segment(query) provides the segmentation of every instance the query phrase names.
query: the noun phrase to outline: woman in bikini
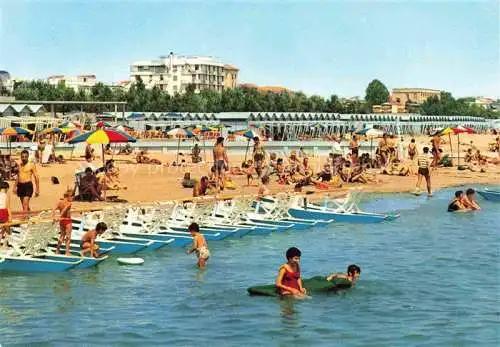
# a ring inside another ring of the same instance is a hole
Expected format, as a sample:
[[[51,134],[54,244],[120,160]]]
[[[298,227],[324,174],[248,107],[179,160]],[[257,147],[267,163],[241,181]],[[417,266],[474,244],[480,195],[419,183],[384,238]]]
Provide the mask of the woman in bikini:
[[[301,252],[297,247],[292,247],[287,250],[286,254],[287,262],[280,267],[276,281],[276,286],[279,292],[283,296],[289,296],[298,299],[303,299],[307,293],[306,289],[302,286],[302,282],[299,263],[300,263]]]
[[[204,269],[207,261],[210,256],[210,252],[206,241],[203,235],[199,231],[199,225],[196,223],[191,223],[188,228],[188,230],[191,234],[193,238],[193,247],[185,253],[190,254],[196,252],[198,259],[197,265],[200,269]]]
[[[60,212],[59,222],[60,230],[58,241],[56,249],[56,253],[60,253],[60,247],[64,241],[66,249],[65,254],[67,256],[71,255],[70,252],[70,247],[72,227],[71,211],[72,203],[73,191],[69,190],[64,193],[63,199],[58,203],[56,207],[53,211],[54,224],[57,220],[55,215],[57,210],[61,211]]]

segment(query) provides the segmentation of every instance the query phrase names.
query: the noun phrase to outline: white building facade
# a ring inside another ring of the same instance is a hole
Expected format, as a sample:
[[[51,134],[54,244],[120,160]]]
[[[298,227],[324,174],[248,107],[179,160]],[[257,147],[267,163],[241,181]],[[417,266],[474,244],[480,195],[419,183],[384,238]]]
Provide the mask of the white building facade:
[[[171,53],[167,56],[163,56],[156,60],[139,61],[132,64],[130,70],[131,82],[137,82],[140,78],[148,89],[156,86],[161,90],[166,92],[172,95],[178,93],[184,93],[189,85],[194,85],[194,91],[197,93],[203,90],[223,91],[225,85],[224,80],[226,75],[225,64],[211,57],[197,56],[181,56]]]
[[[97,80],[95,75],[91,74],[84,74],[86,75],[69,76],[59,75],[47,77],[47,81],[49,84],[57,86],[60,82],[64,82],[66,86],[72,88],[77,92],[83,90],[86,92],[90,92],[91,88],[97,84]]]

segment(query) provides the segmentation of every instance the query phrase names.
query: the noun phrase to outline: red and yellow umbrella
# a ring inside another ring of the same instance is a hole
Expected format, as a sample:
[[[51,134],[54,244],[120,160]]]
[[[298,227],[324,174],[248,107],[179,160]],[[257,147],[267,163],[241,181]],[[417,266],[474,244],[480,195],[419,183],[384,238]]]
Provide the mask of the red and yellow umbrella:
[[[111,143],[123,143],[136,142],[136,139],[129,135],[125,133],[115,129],[103,129],[99,129],[78,135],[66,141],[69,143],[74,144],[78,143],[85,142],[89,144],[101,144],[102,146],[103,163],[105,162],[104,155],[104,145]]]

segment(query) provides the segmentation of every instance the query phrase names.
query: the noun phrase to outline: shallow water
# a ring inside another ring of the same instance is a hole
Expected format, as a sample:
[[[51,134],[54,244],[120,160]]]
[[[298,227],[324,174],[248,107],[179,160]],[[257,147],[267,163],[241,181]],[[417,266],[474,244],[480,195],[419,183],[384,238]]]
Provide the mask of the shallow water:
[[[380,346],[496,346],[500,344],[500,298],[499,237],[500,205],[477,198],[484,208],[480,213],[452,214],[444,212],[453,190],[443,190],[431,199],[404,194],[392,195],[371,195],[361,205],[364,209],[374,211],[401,211],[402,217],[393,222],[373,225],[334,224],[304,232],[292,232],[209,243],[213,255],[206,272],[196,270],[194,256],[188,256],[178,249],[168,249],[144,255],[145,265],[138,267],[119,266],[114,260],[106,261],[98,269],[61,274],[29,275],[0,274],[0,345],[25,344],[39,344],[62,345],[80,343],[95,345],[169,345],[190,346],[210,342],[217,346],[251,345]],[[272,283],[285,251],[290,245],[302,249],[302,269],[304,277],[344,270],[349,263],[357,263],[363,270],[356,288],[339,294],[316,295],[310,300],[300,302],[248,296],[245,288],[253,285]]]

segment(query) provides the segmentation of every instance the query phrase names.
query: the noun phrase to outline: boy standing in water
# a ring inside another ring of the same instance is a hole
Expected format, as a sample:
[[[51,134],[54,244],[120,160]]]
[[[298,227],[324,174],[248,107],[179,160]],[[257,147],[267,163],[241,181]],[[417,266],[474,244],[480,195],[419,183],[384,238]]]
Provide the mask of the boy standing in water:
[[[332,273],[325,278],[329,281],[331,281],[337,278],[340,278],[348,280],[353,285],[355,284],[360,275],[361,271],[360,267],[354,264],[347,266],[347,272],[346,274],[340,273]]]
[[[60,210],[60,215],[59,222],[60,230],[56,253],[60,252],[61,243],[65,242],[66,248],[65,255],[68,256],[70,255],[70,247],[72,227],[71,210],[73,193],[69,190],[64,193],[63,199],[58,203],[56,207],[53,211],[53,215],[54,223],[57,221],[55,216],[56,210]]]
[[[297,299],[304,299],[307,293],[306,289],[302,286],[302,282],[299,263],[300,263],[301,252],[297,247],[292,247],[287,250],[286,254],[287,262],[280,267],[277,278],[275,283],[277,288],[281,295],[287,296],[291,296]]]
[[[103,222],[98,222],[94,230],[90,230],[83,235],[80,246],[81,248],[81,256],[85,256],[85,253],[89,253],[91,258],[92,257],[98,258],[99,254],[99,246],[94,243],[98,235],[102,235],[107,229],[107,225]]]
[[[199,225],[196,223],[191,223],[188,228],[188,230],[191,234],[193,238],[193,245],[191,249],[186,251],[187,254],[192,254],[190,253],[196,252],[198,259],[197,265],[200,269],[204,269],[207,261],[210,256],[210,252],[206,241],[203,235],[199,231]]]

